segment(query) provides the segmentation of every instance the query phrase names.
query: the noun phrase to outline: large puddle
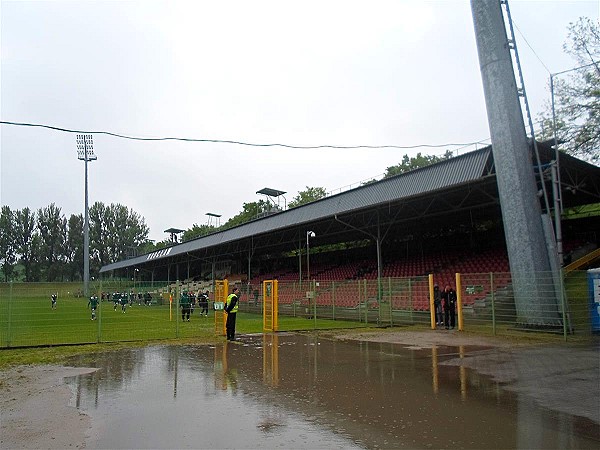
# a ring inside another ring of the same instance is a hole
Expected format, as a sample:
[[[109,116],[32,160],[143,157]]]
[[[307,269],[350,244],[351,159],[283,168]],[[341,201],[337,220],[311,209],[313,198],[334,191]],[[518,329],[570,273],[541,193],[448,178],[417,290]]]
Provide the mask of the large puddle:
[[[591,417],[569,410],[570,405],[549,406],[521,383],[536,385],[543,382],[533,372],[519,373],[489,376],[491,360],[501,370],[509,370],[500,352],[495,349],[439,347],[431,349],[412,349],[395,344],[322,340],[308,335],[282,334],[242,336],[240,341],[214,346],[156,346],[78,358],[74,365],[100,368],[97,372],[69,380],[76,406],[92,417],[92,431],[86,443],[88,448],[498,448],[598,448],[600,444],[600,426],[592,411],[599,392],[582,393],[582,397],[592,398]],[[473,357],[484,368],[470,369],[455,362]]]

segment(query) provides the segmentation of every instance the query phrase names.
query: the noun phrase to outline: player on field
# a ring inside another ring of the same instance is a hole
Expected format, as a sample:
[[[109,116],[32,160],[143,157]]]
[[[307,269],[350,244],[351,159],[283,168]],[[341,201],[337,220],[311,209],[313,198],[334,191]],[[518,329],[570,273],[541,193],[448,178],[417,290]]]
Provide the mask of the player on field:
[[[87,306],[91,308],[91,320],[96,320],[96,310],[98,306],[99,302],[97,296],[91,296]]]

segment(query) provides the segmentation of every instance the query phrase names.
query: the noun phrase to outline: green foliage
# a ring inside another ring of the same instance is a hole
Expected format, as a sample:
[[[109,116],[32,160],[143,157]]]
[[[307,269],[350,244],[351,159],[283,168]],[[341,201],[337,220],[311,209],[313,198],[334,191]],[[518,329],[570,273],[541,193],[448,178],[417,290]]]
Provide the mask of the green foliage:
[[[83,278],[83,216],[72,214],[68,221],[57,206],[53,203],[48,206],[40,209],[35,213],[26,207],[21,210],[11,211],[8,206],[3,207],[0,218],[0,265],[5,281],[37,281],[78,280]],[[108,206],[98,202],[90,207],[90,274],[95,277],[101,266],[124,258],[132,251],[137,252],[140,247],[149,245],[148,236],[149,231],[142,216],[124,206],[112,204]],[[22,275],[14,269],[22,266]]]
[[[453,155],[451,151],[447,150],[443,156],[429,155],[423,155],[419,152],[415,157],[409,157],[406,153],[403,157],[402,162],[394,166],[387,167],[384,178],[386,178],[408,172],[415,169],[428,166],[451,158]]]
[[[2,206],[0,214],[0,261],[1,267],[4,277],[4,281],[9,281],[12,277],[14,265],[16,261],[16,248],[14,240],[14,220],[12,212],[8,206]]]
[[[600,145],[600,66],[596,62],[600,57],[600,28],[598,21],[587,18],[581,18],[576,22],[570,24],[567,42],[563,46],[564,50],[574,58],[577,67],[571,73],[553,77],[556,121],[556,130],[553,123],[552,106],[550,101],[546,106],[546,110],[539,116],[543,124],[541,138],[546,139],[554,138],[554,131],[559,142],[561,149],[572,155],[582,158],[594,163],[600,162],[600,153],[598,149]]]
[[[34,281],[39,280],[39,264],[41,249],[40,238],[36,228],[36,215],[28,208],[26,207],[21,210],[15,211],[15,243],[17,248],[17,252],[20,256],[20,263],[23,265],[25,274],[25,281]]]
[[[272,205],[264,200],[260,200],[257,202],[244,203],[242,211],[235,216],[228,220],[222,228],[222,229],[226,229],[231,228],[256,219],[265,213],[271,211]]]
[[[147,244],[149,231],[144,218],[137,213],[120,204],[111,204],[107,206],[97,201],[90,209],[90,245],[91,267],[95,271],[99,271],[100,268],[108,263],[124,259],[131,253],[136,253],[139,247]]]
[[[84,220],[81,214],[77,215],[71,215],[68,222],[67,229],[67,239],[65,245],[65,254],[67,261],[66,273],[68,279],[74,280],[78,278],[83,279],[83,267],[82,263],[84,255],[84,249],[83,234]]]
[[[217,229],[211,225],[203,225],[193,224],[192,228],[191,228],[183,232],[182,241],[187,241],[212,233]]]
[[[312,187],[306,186],[306,190],[300,191],[296,197],[291,201],[289,202],[288,207],[293,208],[315,201],[325,197],[327,193],[324,187]]]
[[[41,240],[40,252],[45,273],[45,279],[49,281],[54,281],[59,279],[62,266],[64,262],[64,255],[66,236],[66,220],[61,212],[61,208],[57,207],[53,202],[50,205],[39,210],[37,216],[37,226]]]

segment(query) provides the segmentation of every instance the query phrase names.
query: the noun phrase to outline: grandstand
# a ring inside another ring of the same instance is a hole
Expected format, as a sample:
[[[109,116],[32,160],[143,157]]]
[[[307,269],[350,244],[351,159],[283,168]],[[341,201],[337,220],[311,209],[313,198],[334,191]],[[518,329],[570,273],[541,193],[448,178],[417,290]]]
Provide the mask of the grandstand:
[[[317,234],[310,244],[311,281],[319,283],[315,305],[332,305],[368,310],[371,305],[382,303],[393,309],[429,310],[427,276],[432,273],[437,284],[454,286],[456,273],[468,274],[463,285],[463,301],[472,308],[493,292],[506,292],[511,278],[491,147],[486,147],[436,164],[375,182],[295,208],[283,211],[222,231],[174,245],[167,249],[110,264],[101,269],[102,276],[128,276],[128,272],[142,266],[144,276],[167,281],[190,280],[210,284],[212,280],[226,278],[245,286],[249,294],[257,290],[265,279],[278,279],[280,284],[280,302],[293,308],[307,306],[306,253],[306,234],[309,229]],[[560,175],[564,209],[600,202],[600,168],[566,155],[561,155]],[[564,228],[565,253],[570,255],[584,247],[594,250],[599,247],[600,231],[597,217],[585,217],[571,221]],[[555,157],[555,153],[548,143],[538,143],[542,164],[549,164]],[[545,182],[551,192],[550,180],[538,177],[538,184]]]

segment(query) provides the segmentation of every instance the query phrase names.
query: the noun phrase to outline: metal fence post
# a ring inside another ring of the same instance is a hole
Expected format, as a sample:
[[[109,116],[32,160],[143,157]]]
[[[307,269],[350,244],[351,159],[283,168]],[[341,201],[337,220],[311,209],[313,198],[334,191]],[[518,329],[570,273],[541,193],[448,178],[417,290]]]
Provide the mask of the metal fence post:
[[[458,312],[457,310],[458,320],[458,330],[463,332],[464,325],[463,321],[462,298],[462,288],[461,273],[456,273],[456,286],[457,300],[457,304]]]
[[[332,284],[332,320],[335,320],[335,308],[336,296],[335,285],[335,281],[333,281]]]
[[[365,324],[368,324],[368,290],[367,279],[364,279],[364,299],[365,319]]]
[[[430,318],[430,326],[432,330],[436,330],[436,323],[437,319],[436,314],[434,302],[434,296],[433,292],[434,288],[434,279],[433,274],[430,273],[428,276],[428,286],[429,290],[428,292],[429,296]]]
[[[361,280],[359,279],[357,280],[358,294],[358,300],[357,307],[358,317],[358,321],[361,322],[362,321],[361,312]]]
[[[179,319],[178,321],[179,315],[179,310],[180,290],[180,284],[178,279],[176,282],[176,309],[175,313],[176,317],[176,328],[175,333],[177,339],[179,336]]]
[[[13,286],[13,282],[11,279],[10,284],[9,294],[8,307],[8,317],[7,338],[7,342],[6,346],[9,347],[11,346],[11,337],[12,333],[11,328],[12,316],[12,312]]]
[[[495,294],[494,279],[493,272],[490,272],[490,276],[491,296],[491,304],[492,324],[492,328],[493,334],[495,337],[496,333],[496,329],[495,308]]]
[[[414,324],[413,304],[412,293],[412,287],[411,278],[408,278],[408,296],[409,304],[410,320],[411,324]]]
[[[99,300],[98,307],[98,343],[100,343],[102,339],[102,285],[102,277],[100,277],[99,284],[99,290],[96,295],[97,295]]]
[[[313,299],[314,317],[314,328],[316,331],[317,325],[317,302],[316,285],[316,281],[314,280],[313,279],[312,284]]]
[[[388,288],[389,296],[388,296],[390,312],[390,325],[393,326],[393,315],[392,296],[392,282],[391,277],[388,277]]]
[[[563,333],[564,341],[567,341],[567,325],[566,302],[566,298],[564,288],[564,273],[561,267],[559,274],[560,292],[562,313],[563,329]]]

